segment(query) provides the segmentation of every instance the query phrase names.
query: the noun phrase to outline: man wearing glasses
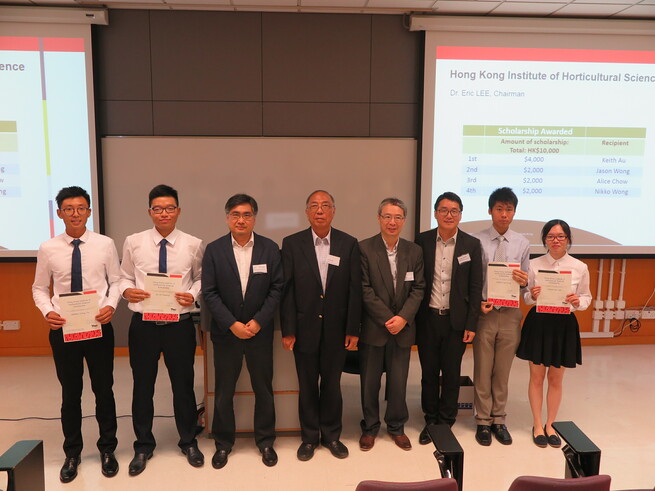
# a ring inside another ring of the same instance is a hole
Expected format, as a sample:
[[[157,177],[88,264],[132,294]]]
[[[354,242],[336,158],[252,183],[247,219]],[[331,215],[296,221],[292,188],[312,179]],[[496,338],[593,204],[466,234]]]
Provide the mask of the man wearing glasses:
[[[235,420],[233,402],[236,385],[245,357],[255,398],[254,425],[256,444],[262,455],[262,462],[271,468],[279,460],[273,446],[275,439],[275,414],[272,384],[273,364],[273,342],[274,314],[280,300],[284,281],[279,248],[275,242],[253,232],[258,211],[258,205],[254,198],[245,194],[237,194],[229,198],[225,206],[226,220],[229,233],[208,245],[203,260],[202,280],[204,301],[212,315],[211,334],[214,351],[215,385],[214,413],[212,431],[215,440],[216,452],[212,459],[212,467],[219,469],[224,467],[235,442]]]
[[[306,201],[306,215],[311,227],[283,239],[282,256],[285,284],[280,313],[284,349],[293,350],[299,382],[299,413],[302,442],[297,452],[298,460],[305,461],[311,459],[319,442],[336,457],[342,459],[348,457],[348,449],[340,440],[342,425],[342,399],[340,381],[347,350],[355,350],[359,338],[362,293],[360,251],[355,238],[330,226],[335,213],[335,201],[327,191],[318,190],[310,194]]]
[[[419,435],[419,444],[427,444],[431,441],[426,426],[431,424],[447,424],[451,426],[455,423],[460,383],[461,360],[467,344],[472,342],[476,331],[482,296],[482,270],[481,247],[479,240],[458,229],[463,207],[460,197],[453,192],[445,192],[437,198],[434,208],[438,227],[419,234],[415,241],[423,250],[426,291],[417,319],[417,343],[422,370],[422,386],[421,399],[426,425]]]
[[[386,369],[386,396],[387,404],[384,419],[387,426],[387,431],[397,446],[404,450],[411,450],[411,443],[404,431],[404,425],[408,419],[408,410],[406,402],[406,390],[411,348],[415,341],[416,330],[414,320],[422,299],[425,286],[422,251],[419,246],[400,237],[406,217],[407,208],[403,202],[395,197],[382,200],[378,208],[378,220],[381,233],[360,242],[362,265],[363,305],[362,327],[359,345],[363,419],[361,423],[362,433],[359,443],[361,450],[366,451],[372,449],[380,427],[379,410],[379,395],[382,374]]]
[[[75,479],[81,461],[80,456],[83,447],[81,402],[85,359],[96,400],[96,419],[98,423],[100,436],[96,443],[101,455],[101,468],[104,476],[113,477],[118,471],[119,466],[115,457],[117,422],[113,389],[114,333],[110,322],[120,297],[118,285],[120,274],[117,250],[112,239],[88,230],[85,225],[91,214],[89,195],[83,188],[74,186],[61,189],[55,198],[58,206],[57,216],[64,221],[65,232],[41,244],[38,252],[35,276],[32,291],[35,304],[43,314],[50,328],[49,337],[58,378],[62,387],[61,423],[64,436],[63,448],[66,456],[60,475],[61,482],[67,483]],[[62,331],[68,320],[61,316],[60,296],[74,292],[95,291],[99,299],[99,309],[95,319],[101,326],[101,336],[67,342]],[[53,295],[49,294],[52,281]]]
[[[141,473],[152,456],[156,443],[152,430],[153,418],[153,399],[159,359],[162,352],[171,382],[176,426],[180,437],[178,444],[191,466],[198,467],[204,465],[204,456],[198,448],[196,437],[197,411],[194,389],[194,361],[196,346],[196,332],[190,313],[200,292],[203,245],[201,240],[177,229],[176,224],[181,212],[177,191],[166,185],[158,185],[150,191],[148,213],[154,225],[152,229],[128,236],[124,242],[121,272],[120,291],[134,313],[129,328],[129,353],[134,382],[132,408],[133,427],[137,438],[134,444],[135,455],[129,466],[129,475],[135,476]],[[144,316],[143,301],[151,296],[151,292],[146,291],[146,276],[173,275],[180,277],[180,291],[174,293],[175,302],[179,305],[177,320],[151,320],[149,315]]]

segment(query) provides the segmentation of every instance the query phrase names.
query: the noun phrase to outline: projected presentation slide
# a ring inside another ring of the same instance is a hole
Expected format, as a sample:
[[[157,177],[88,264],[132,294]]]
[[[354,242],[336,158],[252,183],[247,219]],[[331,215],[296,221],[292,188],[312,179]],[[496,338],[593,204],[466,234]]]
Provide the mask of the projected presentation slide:
[[[0,37],[0,249],[12,251],[32,251],[38,249],[39,244],[63,231],[62,222],[56,215],[55,195],[63,186],[80,185],[92,193],[89,136],[89,114],[87,104],[87,91],[84,38]],[[93,228],[90,220],[87,227]]]
[[[527,235],[532,244],[540,244],[540,227],[549,219],[562,218],[577,230],[574,243],[611,252],[645,252],[638,248],[655,247],[655,228],[652,220],[655,209],[655,112],[653,104],[655,91],[655,52],[438,46],[436,50],[434,140],[432,178],[432,202],[444,190],[456,191],[464,201],[463,229],[476,232],[489,224],[487,197],[497,187],[510,186],[520,199],[513,228]]]

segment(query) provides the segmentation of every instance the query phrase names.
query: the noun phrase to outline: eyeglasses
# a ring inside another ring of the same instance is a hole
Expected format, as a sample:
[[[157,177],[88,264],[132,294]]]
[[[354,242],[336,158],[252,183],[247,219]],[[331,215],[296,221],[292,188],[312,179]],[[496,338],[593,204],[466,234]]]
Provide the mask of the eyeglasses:
[[[248,212],[244,213],[232,212],[228,214],[229,218],[234,221],[239,221],[237,220],[242,219],[245,221],[249,221],[253,219],[255,215],[252,213]]]
[[[551,242],[556,240],[560,242],[564,241],[564,240],[568,239],[568,236],[564,234],[561,234],[557,235],[548,235],[544,238],[547,242]]]
[[[441,208],[435,211],[439,214],[439,215],[444,217],[450,214],[451,217],[457,217],[461,215],[461,211],[457,209],[451,209]]]
[[[404,221],[406,217],[399,215],[379,215],[379,217],[382,221],[386,222],[390,222],[393,220],[397,222],[399,222]]]
[[[307,208],[309,211],[314,212],[318,211],[319,207],[323,212],[327,212],[335,206],[333,204],[327,203],[317,204],[319,203],[313,203],[309,205],[308,204]]]
[[[155,214],[161,214],[165,211],[170,214],[174,213],[178,207],[176,206],[171,205],[169,206],[164,207],[156,206],[149,209]]]
[[[77,212],[80,216],[85,214],[91,209],[88,207],[80,207],[76,208],[70,207],[68,207],[60,210],[67,216],[72,216]]]

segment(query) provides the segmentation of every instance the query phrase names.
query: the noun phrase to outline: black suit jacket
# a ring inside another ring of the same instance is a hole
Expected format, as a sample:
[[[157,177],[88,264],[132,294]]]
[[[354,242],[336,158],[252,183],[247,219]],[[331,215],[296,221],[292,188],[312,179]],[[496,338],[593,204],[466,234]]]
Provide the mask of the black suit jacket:
[[[458,229],[453,258],[453,266],[451,278],[451,289],[449,298],[450,306],[450,319],[452,327],[457,330],[476,331],[482,297],[482,264],[481,245],[478,239]],[[435,264],[437,229],[433,229],[417,235],[416,242],[423,250],[425,277],[426,285],[425,294],[418,316],[419,326],[426,321],[433,283]]]
[[[409,347],[415,342],[416,329],[414,319],[422,300],[425,287],[422,250],[419,246],[400,237],[396,255],[396,286],[394,291],[392,275],[384,239],[380,234],[360,242],[362,265],[363,307],[361,341],[374,346],[384,346],[390,339],[394,339],[398,346]],[[407,321],[407,325],[394,337],[383,324],[396,314]]]
[[[212,316],[211,331],[212,340],[216,341],[226,337],[236,337],[228,328],[237,321],[245,323],[254,318],[260,325],[262,330],[250,340],[262,342],[273,339],[274,313],[280,302],[284,281],[282,270],[280,251],[276,243],[265,237],[255,234],[248,282],[245,297],[242,294],[241,282],[233,250],[231,234],[229,233],[207,245],[203,259],[202,272],[202,293],[204,301]],[[266,264],[266,273],[253,273],[253,266]]]
[[[325,293],[323,292],[311,229],[309,228],[284,238],[282,248],[282,256],[285,284],[280,313],[281,317],[281,327],[283,336],[296,335],[296,340],[294,349],[303,353],[313,353],[318,351],[322,339],[333,349],[344,349],[345,335],[359,336],[360,326],[362,290],[361,285],[361,262],[358,244],[355,238],[334,228],[331,229],[330,244],[330,254],[339,258],[339,266],[329,264],[328,269]]]

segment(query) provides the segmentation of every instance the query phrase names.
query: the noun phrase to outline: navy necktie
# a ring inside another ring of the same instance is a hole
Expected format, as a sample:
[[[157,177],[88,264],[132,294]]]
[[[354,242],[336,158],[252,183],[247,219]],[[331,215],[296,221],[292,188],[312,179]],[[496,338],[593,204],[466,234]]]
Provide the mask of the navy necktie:
[[[74,247],[72,254],[71,277],[71,292],[78,292],[83,291],[82,269],[81,260],[81,252],[79,246],[82,240],[78,239],[74,239],[72,243]]]
[[[164,237],[159,244],[160,248],[159,253],[159,273],[167,273],[167,254],[166,245],[168,241]]]

